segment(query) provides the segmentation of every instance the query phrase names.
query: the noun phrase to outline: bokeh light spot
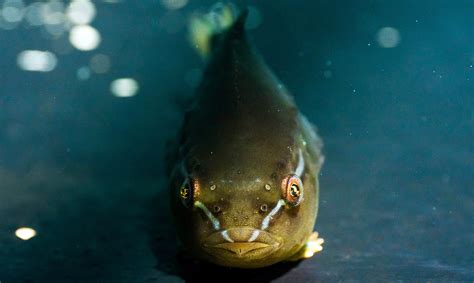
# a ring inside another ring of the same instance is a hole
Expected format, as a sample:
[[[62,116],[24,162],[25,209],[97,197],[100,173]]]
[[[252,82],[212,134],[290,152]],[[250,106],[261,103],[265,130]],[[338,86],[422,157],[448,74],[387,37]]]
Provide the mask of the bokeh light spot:
[[[20,68],[26,71],[32,71],[47,72],[51,71],[56,67],[57,63],[57,57],[52,53],[48,51],[30,50],[25,50],[20,52],[17,58],[17,63]]]
[[[24,6],[23,1],[19,0],[5,0],[3,4],[3,8],[1,12],[3,18],[6,22],[15,23],[20,22],[22,19],[24,15]]]
[[[76,76],[78,80],[82,81],[87,80],[90,78],[91,73],[89,68],[85,66],[83,66],[77,70]]]
[[[111,64],[108,56],[103,54],[95,54],[91,59],[89,64],[92,71],[98,74],[103,74],[108,72]]]
[[[99,32],[94,28],[88,25],[79,25],[75,26],[70,30],[69,39],[72,45],[77,49],[83,51],[89,51],[97,48],[100,43],[101,39]]]
[[[18,228],[15,232],[16,237],[26,241],[36,236],[37,234],[35,230],[31,228],[27,227],[20,227],[22,228]]]
[[[400,35],[398,30],[392,27],[385,27],[381,29],[380,29],[377,34],[377,41],[381,47],[386,48],[393,48],[397,46],[401,40]]]
[[[113,81],[110,86],[110,89],[113,95],[117,97],[130,97],[135,96],[138,91],[139,87],[137,81],[131,78],[121,78]]]
[[[96,14],[96,10],[94,5],[91,1],[87,0],[73,0],[69,5],[66,12],[67,17],[69,21],[75,24],[81,25],[88,24],[93,20]]]
[[[332,78],[332,71],[330,70],[324,70],[323,75],[326,79],[328,79]]]
[[[39,26],[43,24],[43,21],[41,13],[44,4],[39,2],[35,2],[30,5],[26,8],[25,16],[26,20],[30,25],[35,26]]]
[[[44,3],[41,7],[40,14],[42,18],[43,23],[47,25],[52,25],[61,24],[63,23],[65,18],[64,13],[64,5],[62,2],[56,1],[52,1],[50,2]]]

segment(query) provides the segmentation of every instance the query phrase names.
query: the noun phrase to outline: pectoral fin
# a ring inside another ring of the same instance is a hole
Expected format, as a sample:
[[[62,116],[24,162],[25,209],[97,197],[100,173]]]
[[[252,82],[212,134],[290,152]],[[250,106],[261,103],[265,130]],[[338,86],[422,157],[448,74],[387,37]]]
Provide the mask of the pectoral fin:
[[[309,258],[311,258],[314,254],[323,250],[322,246],[324,242],[324,238],[318,238],[319,235],[318,232],[313,232],[306,243],[297,253],[290,257],[287,261],[297,261]]]

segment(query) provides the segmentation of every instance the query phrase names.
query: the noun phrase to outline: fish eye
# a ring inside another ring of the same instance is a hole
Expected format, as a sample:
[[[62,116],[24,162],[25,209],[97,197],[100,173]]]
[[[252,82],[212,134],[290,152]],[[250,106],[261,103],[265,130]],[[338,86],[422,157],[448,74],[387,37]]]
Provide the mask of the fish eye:
[[[182,202],[185,207],[190,207],[193,202],[194,196],[194,187],[191,180],[188,178],[186,178],[179,190],[179,196]]]
[[[299,205],[303,198],[303,185],[301,179],[296,175],[288,175],[283,181],[282,186],[282,190],[284,198],[287,204],[294,207],[295,206]]]
[[[295,198],[298,198],[299,197],[301,192],[300,193],[300,189],[298,185],[296,184],[292,184],[290,187],[290,195]]]

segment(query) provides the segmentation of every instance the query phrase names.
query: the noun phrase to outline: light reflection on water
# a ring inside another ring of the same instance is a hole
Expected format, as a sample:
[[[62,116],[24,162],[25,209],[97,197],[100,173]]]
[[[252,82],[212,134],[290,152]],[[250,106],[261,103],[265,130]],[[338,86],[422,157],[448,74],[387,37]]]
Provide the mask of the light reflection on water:
[[[0,0],[0,30],[11,30],[23,28],[38,28],[38,32],[42,35],[44,39],[50,41],[50,50],[34,50],[33,46],[28,50],[19,51],[17,58],[17,66],[24,71],[45,72],[54,71],[63,55],[70,53],[74,47],[78,52],[90,52],[99,48],[102,41],[100,31],[92,25],[97,13],[97,8],[93,1],[85,0],[59,1],[60,0],[43,1],[25,2],[21,0]],[[85,62],[79,62],[76,73],[76,79],[82,81],[88,80],[92,74],[105,74],[109,72],[112,65],[110,57],[105,54],[97,53],[92,53]],[[115,97],[128,97],[136,95],[139,88],[138,82],[132,78],[119,78],[111,82],[110,90]],[[168,0],[161,3],[169,9],[179,9],[187,4],[187,0]],[[109,0],[103,2],[112,4],[122,2]]]
[[[27,2],[22,0],[0,0],[0,29],[9,30],[24,28],[37,28],[44,39],[50,42],[50,47],[35,51],[33,46],[28,50],[19,51],[17,62],[17,66],[24,71],[49,72],[54,71],[61,60],[61,56],[70,54],[74,49],[78,52],[91,52],[86,62],[79,62],[76,71],[76,80],[85,81],[94,75],[106,74],[111,70],[112,62],[110,57],[101,53],[96,54],[92,53],[102,45],[103,39],[100,31],[93,23],[99,11],[97,5],[101,3],[88,0],[78,0],[64,1],[56,0]],[[184,26],[189,15],[179,12],[188,4],[188,0],[162,0],[158,2],[168,11],[160,19],[161,27],[170,33],[174,33]],[[136,95],[139,89],[139,83],[128,74],[126,78],[118,78],[110,82],[110,90],[115,97],[128,97]],[[251,30],[261,25],[262,15],[256,7],[249,7],[250,11],[249,20],[246,27]],[[195,86],[200,75],[198,72],[191,72],[183,77],[188,85]],[[115,4],[123,4],[126,2],[115,0],[103,0],[102,3]]]
[[[69,40],[72,45],[77,49],[83,51],[90,51],[95,49],[99,46],[101,39],[100,33],[93,27],[88,25],[77,25],[72,28],[69,33]]]
[[[56,0],[27,2],[22,0],[0,0],[0,30],[13,30],[18,28],[37,29],[44,39],[50,42],[49,47],[37,51],[33,45],[27,50],[20,51],[17,60],[17,66],[24,71],[49,72],[54,71],[61,60],[61,56],[67,55],[74,51],[91,53],[85,61],[79,63],[76,69],[76,79],[80,81],[87,81],[91,76],[109,73],[113,64],[111,58],[106,54],[92,52],[100,47],[104,40],[99,29],[93,23],[98,13],[98,5],[102,3],[111,4],[126,4],[122,0],[104,0],[100,2],[96,2],[89,0],[76,0],[66,1]],[[160,0],[159,4],[169,11],[160,17],[161,28],[170,33],[175,33],[183,27],[188,20],[189,15],[180,11],[190,2],[186,0]],[[110,81],[110,90],[115,97],[128,97],[136,95],[139,89],[139,83],[128,74],[126,78],[118,79]],[[251,29],[257,28],[262,23],[262,13],[255,7],[251,6],[246,28]],[[200,70],[191,70],[183,77],[188,85],[195,86],[200,76]]]
[[[17,58],[17,63],[20,68],[26,71],[32,71],[47,72],[51,71],[56,67],[57,61],[57,57],[52,53],[48,51],[30,50],[25,50],[20,52]]]
[[[74,1],[70,3],[66,11],[67,18],[73,23],[81,25],[82,24],[88,24],[92,22],[96,14],[96,10],[94,4],[87,0],[82,0],[78,1]]]
[[[121,78],[113,81],[110,86],[110,89],[114,96],[119,97],[130,97],[135,96],[139,89],[138,83],[134,79],[130,78]]]
[[[20,227],[22,228],[18,228],[15,232],[16,237],[25,241],[29,240],[37,235],[37,232],[33,229],[29,227]]]

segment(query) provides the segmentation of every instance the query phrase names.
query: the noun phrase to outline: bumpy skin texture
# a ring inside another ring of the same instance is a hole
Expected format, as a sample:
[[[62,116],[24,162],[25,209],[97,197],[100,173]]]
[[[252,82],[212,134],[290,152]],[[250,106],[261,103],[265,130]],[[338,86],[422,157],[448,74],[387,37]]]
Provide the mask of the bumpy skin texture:
[[[195,104],[186,114],[177,150],[170,157],[170,177],[171,205],[177,232],[182,248],[193,256],[219,265],[244,268],[256,268],[270,265],[289,258],[302,248],[313,230],[318,210],[318,175],[322,162],[321,143],[312,127],[298,111],[291,97],[249,44],[242,27],[237,24],[218,38],[208,67],[197,91]],[[304,169],[301,178],[304,188],[304,198],[298,206],[293,207],[285,203],[271,218],[266,228],[262,229],[264,220],[284,197],[282,193],[282,181],[290,174],[294,174],[302,155],[304,159]],[[259,236],[252,242],[269,244],[269,246],[246,253],[235,253],[225,249],[208,247],[220,244],[245,246],[255,229],[259,230]],[[192,180],[195,190],[191,205],[186,208],[179,196],[179,191],[187,177]],[[201,208],[195,206],[196,201],[204,205],[215,218],[214,222]],[[229,243],[221,234],[225,230],[235,243]],[[214,226],[217,220],[220,227]],[[268,209],[262,211],[262,205]]]

